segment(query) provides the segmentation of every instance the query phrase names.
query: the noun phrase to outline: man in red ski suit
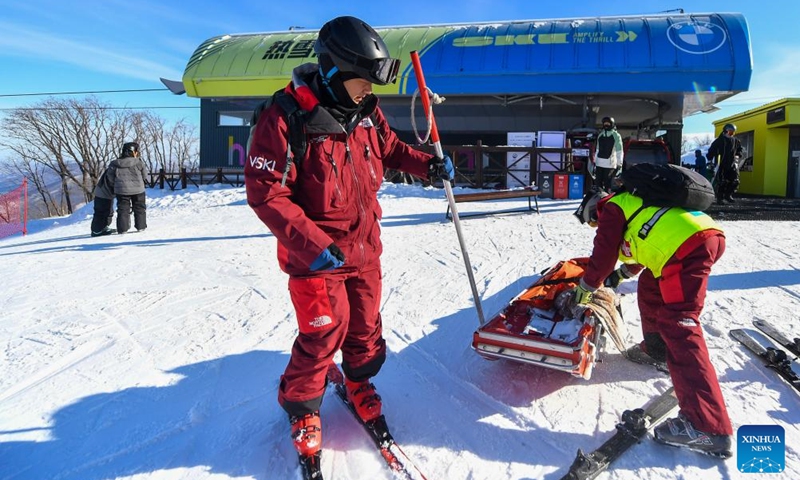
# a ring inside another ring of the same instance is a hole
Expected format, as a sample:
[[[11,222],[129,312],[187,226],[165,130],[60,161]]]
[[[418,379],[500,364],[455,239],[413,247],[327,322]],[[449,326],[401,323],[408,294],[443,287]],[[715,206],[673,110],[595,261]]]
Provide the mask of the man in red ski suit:
[[[278,240],[278,259],[281,269],[289,275],[289,288],[299,328],[288,364],[279,384],[278,401],[289,415],[295,447],[303,457],[318,453],[321,441],[319,410],[325,389],[327,369],[337,351],[341,349],[348,396],[364,421],[380,417],[381,402],[370,379],[379,372],[386,356],[380,309],[382,277],[380,259],[382,248],[379,223],[382,213],[377,197],[385,167],[400,170],[423,178],[452,179],[454,171],[449,158],[440,159],[416,150],[399,140],[389,127],[371,87],[395,82],[400,61],[391,57],[382,39],[371,27],[355,17],[338,17],[323,25],[315,45],[319,63],[298,66],[284,92],[291,95],[305,115],[304,124],[307,146],[304,157],[286,161],[290,148],[288,123],[284,110],[274,102],[260,114],[252,137],[244,172],[248,204]]]
[[[641,198],[624,191],[609,196],[602,191],[589,193],[583,220],[598,227],[589,264],[575,294],[575,303],[584,304],[590,302],[592,292],[603,285],[616,288],[621,281],[640,273],[637,291],[644,341],[628,350],[628,355],[649,356],[652,364],[666,362],[680,407],[680,416],[666,421],[655,429],[655,438],[662,443],[683,447],[721,458],[730,458],[732,427],[714,368],[710,361],[699,319],[704,304],[711,267],[722,255],[725,249],[725,237],[718,225],[708,216],[700,212],[671,207],[658,218],[659,206],[644,207]],[[615,270],[618,259],[624,263]]]

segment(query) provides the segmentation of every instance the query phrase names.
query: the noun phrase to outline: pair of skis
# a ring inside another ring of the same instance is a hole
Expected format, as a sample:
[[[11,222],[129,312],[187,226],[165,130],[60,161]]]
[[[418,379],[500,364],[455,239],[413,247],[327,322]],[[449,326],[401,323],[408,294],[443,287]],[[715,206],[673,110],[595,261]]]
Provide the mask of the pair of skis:
[[[772,346],[765,346],[745,330],[741,329],[730,330],[730,335],[758,357],[765,361],[765,367],[773,371],[800,392],[800,376],[792,367],[793,362],[787,352],[800,360],[800,338],[790,339],[769,322],[762,320],[754,320],[753,325],[783,348],[776,348]]]
[[[394,478],[401,480],[427,480],[424,474],[419,470],[402,450],[392,436],[383,415],[365,423],[356,412],[354,405],[348,399],[343,375],[338,366],[332,363],[329,367],[327,377],[329,384],[333,386],[336,396],[343,402],[354,417],[364,428],[370,436],[386,464],[392,471]],[[304,480],[323,480],[320,458],[320,452],[312,456],[300,456],[299,460]]]
[[[616,426],[617,432],[599,448],[588,454],[579,449],[575,460],[567,473],[561,480],[587,480],[594,479],[627,450],[641,441],[650,429],[664,420],[678,405],[673,388],[669,388],[642,408],[624,411],[621,417],[621,422]],[[394,477],[399,480],[427,480],[424,474],[413,464],[393,438],[382,415],[375,420],[364,423],[356,413],[355,408],[347,398],[343,375],[336,365],[331,365],[328,372],[329,383],[334,387],[336,395],[344,402],[348,409],[370,435],[388,467],[393,471]],[[304,480],[322,480],[322,473],[320,467],[320,454],[310,457],[300,457]]]

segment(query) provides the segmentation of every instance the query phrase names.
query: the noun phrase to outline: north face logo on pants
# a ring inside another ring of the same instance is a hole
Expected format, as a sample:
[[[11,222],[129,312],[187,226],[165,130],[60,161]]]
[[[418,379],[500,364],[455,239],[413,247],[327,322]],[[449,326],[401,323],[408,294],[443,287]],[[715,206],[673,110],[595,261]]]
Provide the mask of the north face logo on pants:
[[[314,329],[323,328],[333,323],[332,318],[326,315],[324,315],[315,318],[309,322],[309,326]]]

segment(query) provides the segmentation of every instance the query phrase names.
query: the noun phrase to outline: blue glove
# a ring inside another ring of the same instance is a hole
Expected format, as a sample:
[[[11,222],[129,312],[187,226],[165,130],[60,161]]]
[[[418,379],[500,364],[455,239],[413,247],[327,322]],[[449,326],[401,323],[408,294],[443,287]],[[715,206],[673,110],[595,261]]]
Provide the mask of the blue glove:
[[[430,159],[428,165],[428,180],[439,179],[444,181],[447,180],[453,180],[455,175],[454,164],[448,155],[443,155],[445,156],[441,159],[435,156]]]
[[[332,243],[314,260],[310,267],[310,271],[327,270],[331,270],[343,266],[345,261],[345,257],[343,253],[336,245]]]

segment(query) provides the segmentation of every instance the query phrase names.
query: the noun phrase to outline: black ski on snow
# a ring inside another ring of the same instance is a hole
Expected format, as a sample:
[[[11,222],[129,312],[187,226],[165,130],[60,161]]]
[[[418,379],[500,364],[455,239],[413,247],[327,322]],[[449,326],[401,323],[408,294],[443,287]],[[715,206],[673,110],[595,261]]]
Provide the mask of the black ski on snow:
[[[651,401],[643,408],[624,411],[621,417],[621,422],[616,425],[617,432],[598,448],[588,454],[579,449],[575,459],[567,474],[563,476],[561,480],[588,480],[593,479],[608,468],[610,464],[631,447],[642,440],[649,429],[664,420],[678,405],[675,395],[672,387]]]
[[[355,408],[347,397],[343,374],[336,364],[331,364],[327,374],[328,381],[334,386],[336,394],[345,404],[356,419],[364,428],[368,432],[386,463],[393,472],[394,478],[405,480],[428,480],[425,476],[404,453],[392,437],[383,415],[374,420],[367,422],[363,422],[356,412]],[[310,477],[315,480],[322,478],[320,477]]]
[[[800,392],[800,377],[792,368],[792,362],[788,357],[785,351],[771,347],[766,347],[753,337],[746,331],[741,329],[734,329],[729,332],[730,336],[737,340],[749,350],[766,362],[766,367],[774,371],[796,389]]]
[[[800,338],[796,337],[792,340],[791,340],[781,332],[776,329],[774,325],[764,320],[754,320],[753,323],[756,327],[783,347],[790,352],[796,357],[800,358]]]

